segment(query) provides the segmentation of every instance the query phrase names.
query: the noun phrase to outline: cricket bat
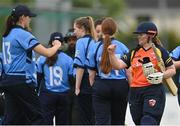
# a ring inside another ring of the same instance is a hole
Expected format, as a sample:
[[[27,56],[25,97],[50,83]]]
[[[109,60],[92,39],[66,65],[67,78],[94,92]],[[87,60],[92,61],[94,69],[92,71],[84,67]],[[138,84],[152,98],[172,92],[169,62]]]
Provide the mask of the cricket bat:
[[[177,90],[178,90],[176,85],[171,77],[163,80],[165,80],[165,83],[168,89],[174,97],[175,96],[177,95]],[[153,42],[151,46],[153,50],[158,61],[158,65],[160,68],[160,69],[162,72],[165,71],[165,66],[163,61],[161,57],[158,55],[156,47],[154,43]]]

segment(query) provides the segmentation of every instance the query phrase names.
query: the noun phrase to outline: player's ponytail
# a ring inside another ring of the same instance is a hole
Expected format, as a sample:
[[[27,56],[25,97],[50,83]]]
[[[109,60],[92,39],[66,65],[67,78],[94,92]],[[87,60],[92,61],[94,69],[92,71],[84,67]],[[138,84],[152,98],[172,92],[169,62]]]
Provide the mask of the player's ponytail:
[[[152,42],[157,46],[158,45],[163,47],[163,46],[160,40],[156,35],[153,39],[152,37]]]
[[[14,26],[15,26],[19,19],[19,17],[15,17],[13,14],[13,13],[7,18],[6,22],[6,26],[5,31],[3,35],[3,37],[6,37]]]
[[[96,34],[94,24],[93,18],[90,16],[89,16],[86,18],[90,21],[89,22],[90,33],[93,39],[96,40]]]
[[[109,55],[107,51],[108,46],[111,44],[111,35],[112,37],[115,33],[117,28],[115,21],[111,18],[106,18],[102,23],[102,32],[104,36],[103,41],[104,42],[103,45],[103,49],[100,65],[100,67],[103,73],[108,74],[112,69],[112,65],[110,63]]]
[[[112,69],[112,67],[110,63],[109,55],[107,49],[108,47],[111,43],[111,39],[109,35],[110,34],[105,34],[104,37],[103,42],[104,42],[102,55],[100,65],[100,67],[103,73],[108,74]]]

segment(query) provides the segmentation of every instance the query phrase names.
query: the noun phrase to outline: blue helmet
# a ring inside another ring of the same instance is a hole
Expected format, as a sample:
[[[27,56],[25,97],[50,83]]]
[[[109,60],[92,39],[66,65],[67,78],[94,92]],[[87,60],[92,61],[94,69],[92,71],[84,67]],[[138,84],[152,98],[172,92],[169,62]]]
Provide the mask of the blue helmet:
[[[139,24],[135,32],[132,33],[137,34],[145,33],[150,34],[157,35],[158,32],[157,29],[156,25],[152,22],[143,22]]]

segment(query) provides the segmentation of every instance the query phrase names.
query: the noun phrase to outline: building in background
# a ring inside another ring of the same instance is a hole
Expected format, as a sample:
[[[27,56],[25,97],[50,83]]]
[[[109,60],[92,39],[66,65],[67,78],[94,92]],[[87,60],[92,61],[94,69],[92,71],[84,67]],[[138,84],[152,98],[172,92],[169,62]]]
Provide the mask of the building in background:
[[[38,15],[34,21],[33,19],[33,32],[41,42],[47,43],[49,34],[55,31],[61,32],[65,34],[69,28],[73,26],[73,20],[78,17],[90,15],[95,18],[97,17],[106,16],[107,10],[103,9],[101,5],[100,0],[85,0],[87,4],[83,7],[79,7],[77,1],[84,1],[82,0],[28,0],[31,1],[27,3]],[[126,7],[123,9],[125,10],[114,18],[118,20],[119,27],[122,31],[127,33],[131,28],[136,26],[139,21],[146,20],[152,20],[157,24],[160,31],[165,30],[172,30],[176,32],[174,33],[180,34],[180,24],[179,26],[180,18],[179,14],[180,10],[180,0],[149,0],[151,1],[143,0],[124,0]],[[6,4],[1,4],[2,0],[0,3],[0,19],[3,17],[8,15],[11,11],[11,10],[14,5]],[[1,25],[0,30],[1,32],[4,28],[3,27],[3,20],[0,20]]]
[[[156,22],[160,28],[160,30],[164,30],[171,29],[175,30],[178,33],[180,33],[180,25],[178,25],[180,21],[180,14],[179,16],[180,10],[180,0],[149,0],[151,1],[143,0],[126,0],[127,7],[125,12],[124,15],[124,16],[126,20],[131,22],[145,20],[152,20]]]

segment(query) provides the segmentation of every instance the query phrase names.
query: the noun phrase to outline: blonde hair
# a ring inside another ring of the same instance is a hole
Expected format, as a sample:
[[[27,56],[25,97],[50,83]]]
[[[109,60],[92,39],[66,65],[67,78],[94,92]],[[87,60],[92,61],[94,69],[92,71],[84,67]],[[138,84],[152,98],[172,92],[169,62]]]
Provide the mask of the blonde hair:
[[[154,36],[156,37],[152,38],[152,42],[156,45],[159,45],[163,47],[163,45],[158,37],[159,36]]]
[[[96,40],[96,34],[94,24],[93,18],[90,16],[86,16],[88,17],[81,17],[75,20],[75,22],[74,23],[78,26],[76,27],[82,28],[82,26],[85,30],[86,34],[90,34],[92,37],[92,38]]]

